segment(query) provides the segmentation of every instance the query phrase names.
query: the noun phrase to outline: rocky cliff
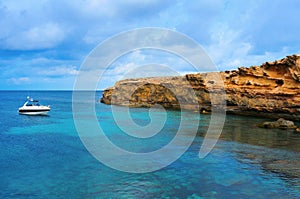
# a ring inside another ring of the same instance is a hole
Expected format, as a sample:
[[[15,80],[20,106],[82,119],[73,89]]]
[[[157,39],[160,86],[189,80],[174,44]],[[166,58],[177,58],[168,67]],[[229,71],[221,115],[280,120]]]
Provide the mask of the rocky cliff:
[[[213,73],[189,74],[184,76],[170,77],[148,78],[130,79],[118,81],[114,87],[106,89],[103,93],[101,101],[107,104],[114,104],[135,107],[150,107],[156,104],[169,108],[180,108],[198,111],[205,111],[209,112],[211,108],[211,104],[218,104],[218,98],[211,99],[211,93],[219,94],[223,88],[226,93],[226,111],[230,113],[250,115],[257,115],[277,118],[282,117],[295,120],[300,120],[300,55],[292,55],[273,62],[266,62],[260,66],[244,67],[240,67],[236,70]],[[222,79],[222,85],[213,78],[217,75]],[[194,105],[199,103],[199,107]]]

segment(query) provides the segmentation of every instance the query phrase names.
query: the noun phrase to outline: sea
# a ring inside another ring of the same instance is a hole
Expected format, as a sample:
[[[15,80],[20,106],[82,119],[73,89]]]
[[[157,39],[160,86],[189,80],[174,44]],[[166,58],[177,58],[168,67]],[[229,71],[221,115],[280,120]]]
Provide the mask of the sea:
[[[0,198],[145,198],[257,198],[270,198],[274,199],[291,198],[300,198],[300,135],[291,130],[269,129],[258,128],[257,124],[271,119],[231,115],[227,115],[220,139],[209,154],[204,158],[199,158],[199,152],[210,121],[210,114],[201,114],[194,112],[189,112],[186,121],[190,125],[198,124],[196,135],[193,139],[191,144],[184,153],[170,164],[158,170],[142,173],[133,173],[112,168],[100,161],[88,151],[81,139],[74,122],[72,111],[72,91],[0,91],[0,110],[1,114],[0,127]],[[135,139],[124,138],[122,128],[115,122],[112,112],[112,106],[103,104],[99,102],[102,92],[96,91],[94,104],[97,119],[109,139],[120,147],[132,152],[150,152],[158,149],[169,143],[176,134],[182,115],[179,110],[169,110],[159,109],[155,110],[155,117],[160,117],[160,112],[168,114],[163,127],[153,141],[151,138]],[[26,100],[27,95],[39,100],[41,104],[52,106],[48,116],[35,116],[19,115],[17,110]],[[138,125],[146,125],[151,121],[148,108],[130,108],[131,119]],[[125,157],[113,158],[114,163],[127,164]],[[132,124],[124,119],[123,125],[130,129]],[[125,112],[129,108],[123,107],[118,107]],[[86,119],[92,113],[86,112]],[[85,131],[89,131],[88,124]]]

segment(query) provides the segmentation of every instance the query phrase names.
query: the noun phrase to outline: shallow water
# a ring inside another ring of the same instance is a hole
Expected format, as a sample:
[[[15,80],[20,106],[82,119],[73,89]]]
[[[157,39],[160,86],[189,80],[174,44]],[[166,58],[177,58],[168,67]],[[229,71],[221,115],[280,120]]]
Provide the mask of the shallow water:
[[[263,129],[256,128],[256,124],[268,120],[266,119],[228,115],[221,137],[214,149],[205,159],[199,159],[198,155],[203,139],[203,135],[207,128],[210,116],[201,114],[198,135],[186,153],[173,163],[165,168],[154,172],[139,174],[126,173],[109,168],[98,161],[85,149],[75,129],[72,114],[72,93],[59,91],[44,92],[32,91],[28,92],[20,91],[0,91],[2,119],[0,121],[0,180],[0,198],[169,198],[299,198],[300,194],[299,172],[300,160],[300,136],[292,131]],[[145,140],[136,139],[124,136],[113,120],[110,107],[96,102],[95,105],[99,122],[111,140],[119,146],[131,151],[140,152],[147,152],[155,150],[165,145],[173,138],[176,133],[181,114],[177,111],[167,110],[168,119],[161,133],[157,134],[153,139]],[[52,109],[48,116],[44,117],[40,116],[35,117],[17,114],[17,109],[23,102],[27,95],[40,99],[42,104],[50,104]],[[132,109],[132,117],[138,124],[147,125],[150,121],[147,109]],[[188,120],[192,125],[197,117],[196,113],[190,113]],[[161,112],[157,109],[155,117],[160,117]],[[102,96],[100,92],[96,94],[96,99]],[[121,158],[114,161],[122,161]]]

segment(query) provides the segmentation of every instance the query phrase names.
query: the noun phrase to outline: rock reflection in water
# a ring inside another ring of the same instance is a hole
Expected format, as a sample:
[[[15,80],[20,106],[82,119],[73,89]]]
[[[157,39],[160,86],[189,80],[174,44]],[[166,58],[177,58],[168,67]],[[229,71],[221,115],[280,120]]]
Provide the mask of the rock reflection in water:
[[[237,154],[238,160],[253,164],[259,164],[266,171],[274,173],[289,179],[288,182],[294,182],[293,186],[300,187],[300,153],[299,155],[300,147],[300,133],[295,132],[294,130],[272,129],[266,129],[257,127],[257,124],[269,120],[264,118],[244,117],[231,115],[227,115],[226,121],[220,138],[221,140],[232,141],[249,145],[253,145],[252,150],[246,149],[249,147],[235,147],[236,145],[228,143],[228,146]],[[205,135],[201,132],[206,132],[207,126],[200,127],[200,136]],[[256,147],[254,146],[262,146],[267,148]]]
[[[260,118],[248,117],[244,117],[232,115],[227,115],[226,121],[221,135],[220,139],[230,141],[235,141],[241,143],[251,144],[252,145],[263,146],[271,148],[277,148],[291,150],[296,151],[300,151],[300,133],[295,132],[293,129],[284,130],[282,129],[270,129],[258,128],[256,125],[264,121],[268,121],[268,119]],[[203,137],[203,132],[206,132],[207,127],[200,127],[199,131],[199,135]]]

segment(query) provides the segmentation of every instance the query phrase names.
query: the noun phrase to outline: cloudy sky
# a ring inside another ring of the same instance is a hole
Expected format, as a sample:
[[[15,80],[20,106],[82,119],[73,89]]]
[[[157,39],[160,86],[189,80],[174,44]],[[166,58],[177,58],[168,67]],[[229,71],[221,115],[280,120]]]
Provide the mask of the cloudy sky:
[[[71,1],[67,0],[55,1],[46,0],[34,1],[26,1],[8,0],[0,2],[0,89],[11,90],[27,90],[60,89],[71,90],[81,65],[89,53],[100,43],[121,32],[137,28],[152,27],[158,27],[170,29],[184,34],[191,38],[201,45],[217,66],[219,70],[234,69],[240,66],[259,65],[263,62],[282,58],[287,55],[300,53],[300,27],[299,23],[300,17],[300,1],[292,0],[252,0],[248,1],[232,0],[197,0],[193,1],[187,0],[166,0],[162,1],[154,0],[131,0],[125,1],[93,0]],[[99,85],[100,89],[111,85],[131,68],[155,62],[172,67],[177,72],[181,74],[188,72],[193,72],[186,63],[173,55],[169,55],[164,52],[159,52],[137,50],[122,57],[113,63],[114,73],[109,73],[106,83]]]

